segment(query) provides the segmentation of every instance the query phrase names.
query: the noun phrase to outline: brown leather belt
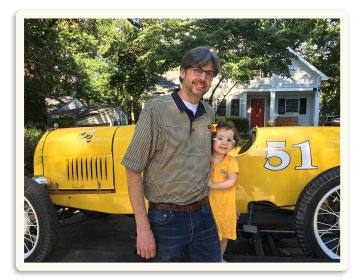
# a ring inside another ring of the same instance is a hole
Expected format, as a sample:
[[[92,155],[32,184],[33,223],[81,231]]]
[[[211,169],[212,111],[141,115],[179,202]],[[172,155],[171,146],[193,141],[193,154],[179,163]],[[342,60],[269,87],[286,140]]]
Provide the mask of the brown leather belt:
[[[185,212],[194,212],[199,210],[210,201],[208,197],[206,197],[200,201],[191,204],[185,205],[180,205],[168,203],[155,203],[150,201],[149,204],[149,208],[153,208],[154,209],[170,211]]]

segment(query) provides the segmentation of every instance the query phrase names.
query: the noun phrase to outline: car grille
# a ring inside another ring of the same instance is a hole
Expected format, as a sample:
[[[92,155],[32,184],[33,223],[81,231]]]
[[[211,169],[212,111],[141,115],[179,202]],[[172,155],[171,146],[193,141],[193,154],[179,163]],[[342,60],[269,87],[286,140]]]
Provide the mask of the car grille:
[[[108,171],[109,165],[106,156],[83,156],[79,157],[68,158],[66,163],[67,177],[69,181],[103,181],[108,179]]]

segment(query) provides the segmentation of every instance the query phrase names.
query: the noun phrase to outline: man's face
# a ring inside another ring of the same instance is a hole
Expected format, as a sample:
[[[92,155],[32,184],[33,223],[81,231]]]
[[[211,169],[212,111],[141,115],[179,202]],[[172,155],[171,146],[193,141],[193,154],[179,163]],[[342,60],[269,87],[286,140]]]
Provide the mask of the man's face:
[[[181,68],[180,73],[182,80],[183,78],[182,86],[182,90],[191,98],[195,97],[200,100],[204,94],[208,91],[211,85],[213,78],[210,73],[213,72],[213,64],[210,60],[209,63],[202,67],[191,67],[187,69]]]

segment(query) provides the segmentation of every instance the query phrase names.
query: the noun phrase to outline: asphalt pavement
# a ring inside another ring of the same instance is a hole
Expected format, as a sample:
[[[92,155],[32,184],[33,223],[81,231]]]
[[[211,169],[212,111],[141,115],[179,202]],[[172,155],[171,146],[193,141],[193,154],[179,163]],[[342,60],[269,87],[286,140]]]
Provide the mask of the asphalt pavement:
[[[150,260],[144,260],[136,254],[136,231],[134,218],[126,215],[111,215],[103,216],[101,215],[87,216],[82,213],[77,213],[72,217],[59,225],[57,240],[53,252],[47,260],[49,262],[145,262]]]
[[[109,263],[116,262],[152,262],[148,260],[142,258],[136,254],[136,229],[134,217],[125,215],[110,215],[104,216],[100,215],[88,216],[79,212],[59,225],[57,240],[53,252],[49,257],[47,262],[105,262]],[[259,241],[245,234],[238,233],[238,237],[236,241],[229,241],[228,247],[224,257],[228,262],[318,262],[330,261],[323,259],[316,259],[306,258],[300,248],[295,236],[291,235],[280,238],[267,238],[270,236],[265,234],[259,235],[260,239]],[[262,243],[263,254],[261,255],[254,245],[258,242]],[[189,256],[184,252],[181,262],[190,262]]]

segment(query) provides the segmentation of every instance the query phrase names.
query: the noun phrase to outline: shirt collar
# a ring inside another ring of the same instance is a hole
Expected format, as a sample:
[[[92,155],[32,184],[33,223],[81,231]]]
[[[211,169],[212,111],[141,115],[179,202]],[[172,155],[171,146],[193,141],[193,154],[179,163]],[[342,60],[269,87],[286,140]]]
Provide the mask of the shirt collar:
[[[222,160],[217,164],[215,165],[211,159],[211,164],[214,168],[214,166],[219,166],[221,164],[227,163],[226,164],[229,162],[230,158],[228,154],[226,154],[223,159],[224,160]]]
[[[175,89],[173,93],[171,95],[180,112],[185,111],[189,110],[188,109],[178,94],[180,90],[181,89]],[[202,102],[199,102],[199,104],[194,118],[202,116],[205,112],[206,114],[206,110]]]

